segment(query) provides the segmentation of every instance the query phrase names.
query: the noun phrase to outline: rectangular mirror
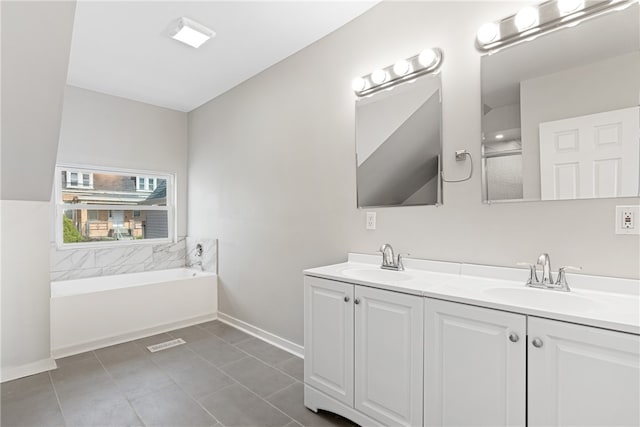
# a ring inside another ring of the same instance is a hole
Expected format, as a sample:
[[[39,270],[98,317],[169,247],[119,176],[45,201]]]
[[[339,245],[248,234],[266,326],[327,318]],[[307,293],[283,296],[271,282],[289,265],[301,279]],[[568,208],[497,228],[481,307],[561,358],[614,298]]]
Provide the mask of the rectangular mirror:
[[[384,90],[356,101],[356,151],[357,173],[357,197],[358,207],[371,207],[433,205],[441,203],[440,159],[442,150],[441,137],[441,84],[439,74],[430,74],[419,77],[415,81],[402,84],[390,90]]]
[[[482,196],[484,202],[507,201],[556,200],[639,196],[640,166],[639,132],[640,62],[640,25],[639,6],[635,4],[626,9],[590,19],[576,26],[559,30],[482,57]]]

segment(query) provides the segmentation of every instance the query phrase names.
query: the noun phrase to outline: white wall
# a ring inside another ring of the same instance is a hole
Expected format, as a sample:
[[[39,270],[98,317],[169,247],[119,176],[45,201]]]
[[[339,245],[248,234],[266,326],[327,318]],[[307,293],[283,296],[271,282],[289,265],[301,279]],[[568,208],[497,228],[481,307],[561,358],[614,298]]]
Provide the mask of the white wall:
[[[186,113],[176,111],[71,86],[66,86],[64,104],[57,159],[57,163],[69,163],[175,173],[178,198],[177,203],[178,226],[177,236],[186,236],[187,164],[187,117]]]
[[[554,269],[561,265],[583,265],[585,273],[640,278],[640,244],[637,236],[614,236],[614,207],[621,200],[595,200],[482,205],[479,167],[470,182],[444,185],[444,207],[414,207],[377,209],[378,230],[365,231],[365,210],[356,209],[354,134],[354,95],[350,87],[351,79],[435,45],[445,50],[442,70],[444,166],[448,178],[464,177],[469,164],[456,164],[453,150],[468,148],[479,166],[481,122],[480,83],[480,55],[474,48],[475,31],[483,22],[495,20],[517,11],[521,4],[502,2],[396,2],[382,3],[344,27],[189,114],[189,233],[219,237],[220,311],[300,344],[303,340],[303,268],[344,261],[348,251],[375,252],[383,242],[390,242],[396,250],[421,258],[511,266],[518,261],[533,261],[541,251],[550,252]],[[640,203],[640,199],[624,199],[623,204]]]
[[[66,80],[75,8],[75,1],[2,1],[2,44],[1,48],[2,84],[1,168],[2,172],[1,199],[6,200],[34,200],[45,201],[50,199],[52,179],[59,133],[64,85]]]
[[[0,277],[2,284],[1,320],[2,354],[1,380],[4,381],[56,367],[50,353],[50,336],[49,301],[50,293],[48,264],[49,250],[48,246],[50,209],[49,202],[31,201],[12,201],[0,200],[2,269]]]
[[[1,309],[1,371],[2,381],[46,370],[56,366],[50,356],[49,304],[49,237],[50,199],[62,108],[62,101],[67,71],[76,1],[17,2],[1,1],[2,66],[1,183],[0,221]]]

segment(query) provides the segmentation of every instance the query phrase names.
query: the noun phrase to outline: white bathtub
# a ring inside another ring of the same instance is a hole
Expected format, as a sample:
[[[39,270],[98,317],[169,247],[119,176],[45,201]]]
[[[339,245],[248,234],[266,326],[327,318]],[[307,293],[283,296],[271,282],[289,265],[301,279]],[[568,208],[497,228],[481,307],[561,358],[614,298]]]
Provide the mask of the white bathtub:
[[[56,358],[94,349],[214,319],[217,317],[217,276],[212,273],[183,268],[177,269],[51,282],[51,334],[52,354]]]

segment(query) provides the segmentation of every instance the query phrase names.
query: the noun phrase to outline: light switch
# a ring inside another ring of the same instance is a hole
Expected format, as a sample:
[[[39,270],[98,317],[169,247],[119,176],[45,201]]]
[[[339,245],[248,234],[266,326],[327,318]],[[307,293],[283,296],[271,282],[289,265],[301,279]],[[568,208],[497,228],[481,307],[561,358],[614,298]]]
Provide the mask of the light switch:
[[[631,234],[640,235],[640,227],[638,223],[640,212],[640,206],[616,206],[616,219],[615,224],[616,230],[616,234]]]
[[[376,212],[366,212],[366,229],[371,230],[375,230],[376,228]]]

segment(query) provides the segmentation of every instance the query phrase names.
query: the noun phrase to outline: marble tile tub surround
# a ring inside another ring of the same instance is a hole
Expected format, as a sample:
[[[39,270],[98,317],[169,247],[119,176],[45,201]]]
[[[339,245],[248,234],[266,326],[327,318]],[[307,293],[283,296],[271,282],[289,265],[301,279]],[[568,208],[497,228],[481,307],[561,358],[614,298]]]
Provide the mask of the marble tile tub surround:
[[[84,278],[160,270],[185,267],[196,261],[195,253],[197,242],[203,245],[203,260],[204,271],[217,272],[217,239],[188,237],[180,237],[176,243],[166,243],[154,245],[138,245],[121,247],[99,248],[89,248],[61,250],[52,245],[50,253],[50,281],[79,279]]]
[[[158,270],[185,267],[186,240],[183,236],[175,243],[166,243],[154,245],[140,245],[120,247],[100,248],[89,248],[61,250],[52,245],[50,252],[50,281],[66,280]]]

